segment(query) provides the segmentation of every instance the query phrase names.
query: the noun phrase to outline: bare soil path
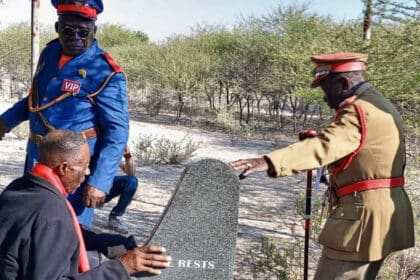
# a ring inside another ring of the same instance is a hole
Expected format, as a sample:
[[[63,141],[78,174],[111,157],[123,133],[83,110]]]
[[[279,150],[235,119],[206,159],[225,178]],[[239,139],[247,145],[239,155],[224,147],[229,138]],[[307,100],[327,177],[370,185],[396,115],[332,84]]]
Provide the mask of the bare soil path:
[[[241,182],[240,189],[239,224],[237,244],[236,279],[252,279],[250,269],[247,263],[247,256],[251,247],[259,245],[262,236],[290,235],[284,228],[284,221],[278,213],[292,212],[295,198],[298,192],[304,188],[303,176],[279,180],[269,178],[264,174],[258,174]],[[139,243],[145,241],[153,227],[158,220],[177,183],[184,168],[183,164],[175,166],[157,166],[137,167],[136,175],[139,179],[139,189],[123,220],[129,224],[130,233],[135,235]],[[195,142],[201,143],[192,160],[208,157],[216,158],[227,162],[241,158],[259,156],[275,148],[274,142],[259,140],[239,141],[233,146],[228,136],[221,133],[172,126],[155,123],[148,123],[137,121],[130,121],[130,143],[134,143],[141,135],[149,135],[179,140],[188,133]],[[22,174],[25,154],[26,140],[20,138],[13,133],[9,133],[1,143],[0,148],[0,191],[14,179]],[[94,228],[107,231],[106,224],[109,211],[116,204],[116,198],[102,208],[95,211]]]
[[[303,222],[294,212],[295,199],[306,186],[304,173],[294,177],[273,179],[263,174],[254,174],[249,178],[241,181],[240,188],[239,222],[237,244],[235,279],[253,279],[250,263],[250,250],[259,247],[263,238],[272,236],[289,240],[293,236],[303,237]],[[278,146],[283,146],[295,140],[285,137],[276,143],[265,140],[238,140],[233,147],[229,136],[221,133],[175,126],[167,124],[130,120],[130,147],[141,137],[147,135],[178,140],[189,134],[193,140],[201,144],[191,160],[209,157],[218,159],[227,162],[241,158],[260,156],[274,149]],[[135,235],[139,244],[145,241],[159,218],[176,185],[185,165],[170,166],[137,166],[136,175],[139,179],[139,188],[132,203],[123,219],[129,226],[130,233]],[[22,174],[25,154],[26,140],[17,133],[9,133],[0,144],[0,191],[14,179]],[[94,228],[105,231],[109,210],[117,203],[115,199],[102,208],[96,210]],[[314,196],[321,196],[321,191]],[[291,232],[292,227],[295,231]]]

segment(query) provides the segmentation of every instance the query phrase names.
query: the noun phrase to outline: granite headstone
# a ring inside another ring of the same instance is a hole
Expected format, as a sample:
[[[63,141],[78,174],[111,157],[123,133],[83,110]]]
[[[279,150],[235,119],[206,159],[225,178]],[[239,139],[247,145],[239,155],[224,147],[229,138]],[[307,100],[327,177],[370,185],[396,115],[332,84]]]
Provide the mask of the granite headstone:
[[[165,209],[158,223],[153,230],[146,244],[155,244],[165,247],[168,255],[172,257],[171,267],[162,270],[161,275],[155,276],[140,274],[134,277],[139,278],[145,278],[179,280],[206,280],[233,279],[238,219],[239,183],[238,177],[229,165],[221,161],[213,159],[203,159],[187,167],[184,171],[173,195]]]

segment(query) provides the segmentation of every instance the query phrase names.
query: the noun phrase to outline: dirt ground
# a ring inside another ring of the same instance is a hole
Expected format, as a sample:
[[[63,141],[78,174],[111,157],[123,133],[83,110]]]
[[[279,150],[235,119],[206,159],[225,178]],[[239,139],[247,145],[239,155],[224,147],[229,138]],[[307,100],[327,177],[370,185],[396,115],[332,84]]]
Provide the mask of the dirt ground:
[[[293,177],[273,179],[268,177],[264,174],[254,174],[249,178],[240,182],[240,194],[238,231],[235,275],[235,279],[245,280],[254,278],[252,274],[250,263],[250,252],[259,247],[263,238],[276,237],[287,241],[293,237],[304,238],[303,220],[294,213],[295,198],[305,189],[306,182],[304,174]],[[228,135],[197,129],[193,129],[158,123],[130,120],[130,146],[133,146],[139,137],[147,135],[172,139],[180,139],[189,133],[193,140],[200,143],[198,149],[191,160],[196,160],[207,157],[219,159],[227,162],[241,158],[261,156],[279,146],[285,145],[295,140],[288,138],[281,139],[275,143],[267,140],[239,140],[233,145]],[[123,220],[129,224],[130,233],[135,235],[139,244],[145,241],[159,218],[176,185],[185,165],[157,166],[137,167],[136,175],[139,179],[139,188],[132,203],[129,207]],[[22,174],[23,169],[26,141],[19,132],[8,134],[0,144],[0,191],[12,180]],[[105,231],[109,210],[117,203],[115,199],[102,208],[96,210],[94,228]],[[323,191],[321,190],[313,196],[320,197]],[[315,262],[310,265],[313,271]]]
[[[240,182],[239,222],[237,244],[235,279],[253,279],[251,273],[247,257],[251,248],[258,246],[263,236],[286,236],[291,235],[284,226],[285,221],[282,217],[287,212],[292,213],[295,197],[305,186],[304,177],[300,176],[281,180],[268,178],[265,174],[258,174]],[[137,167],[136,175],[139,179],[139,187],[134,199],[122,219],[129,224],[130,233],[135,235],[140,244],[146,240],[161,214],[175,187],[184,168],[184,165],[170,166],[157,166]],[[241,158],[259,156],[276,147],[273,142],[261,140],[249,141],[238,141],[233,147],[228,135],[196,129],[189,129],[154,123],[149,123],[138,121],[130,121],[130,142],[132,146],[141,135],[149,135],[174,139],[180,139],[188,133],[195,142],[200,142],[198,149],[191,160],[196,160],[207,157],[216,158],[227,162]],[[24,161],[26,140],[22,139],[22,128],[16,132],[9,133],[0,144],[0,191],[14,179],[22,174]],[[105,231],[109,210],[117,203],[115,198],[101,209],[97,208],[93,227]]]

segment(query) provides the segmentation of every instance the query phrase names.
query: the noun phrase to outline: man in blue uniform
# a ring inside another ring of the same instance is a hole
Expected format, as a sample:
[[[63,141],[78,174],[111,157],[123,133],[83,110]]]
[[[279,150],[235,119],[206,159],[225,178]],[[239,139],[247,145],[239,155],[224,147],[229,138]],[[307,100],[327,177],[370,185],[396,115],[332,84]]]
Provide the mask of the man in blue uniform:
[[[58,20],[54,26],[59,37],[47,44],[40,57],[29,96],[18,102],[0,116],[0,140],[9,131],[23,121],[29,120],[30,129],[25,170],[31,170],[39,157],[36,144],[50,131],[56,129],[66,129],[79,132],[88,140],[91,158],[90,165],[91,174],[87,177],[82,187],[78,189],[76,193],[68,197],[74,208],[80,224],[90,226],[93,219],[93,208],[102,205],[112,185],[113,180],[128,139],[129,121],[127,106],[126,79],[120,68],[110,55],[100,49],[95,38],[97,28],[95,22],[97,15],[103,11],[103,5],[101,0],[86,0],[82,1],[64,0],[51,0],[53,6],[57,9]]]

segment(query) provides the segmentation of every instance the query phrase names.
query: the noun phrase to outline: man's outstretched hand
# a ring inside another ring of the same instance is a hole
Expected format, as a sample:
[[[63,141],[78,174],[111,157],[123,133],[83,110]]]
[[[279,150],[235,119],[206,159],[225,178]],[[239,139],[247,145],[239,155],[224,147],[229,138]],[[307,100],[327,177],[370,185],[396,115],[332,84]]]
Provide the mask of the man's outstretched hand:
[[[242,171],[239,176],[239,179],[243,179],[247,177],[250,173],[257,172],[268,171],[269,167],[269,166],[265,158],[261,157],[262,158],[257,158],[241,159],[236,161],[230,162],[230,164],[234,169],[238,171]]]
[[[105,200],[106,195],[103,191],[96,188],[88,184],[84,190],[83,200],[86,207],[90,207],[94,208],[102,206]]]
[[[147,246],[138,247],[128,251],[123,255],[118,258],[122,263],[130,275],[131,274],[143,272],[152,274],[157,275],[161,273],[160,268],[166,268],[170,266],[171,257],[164,255],[166,250],[162,246],[151,245]]]

